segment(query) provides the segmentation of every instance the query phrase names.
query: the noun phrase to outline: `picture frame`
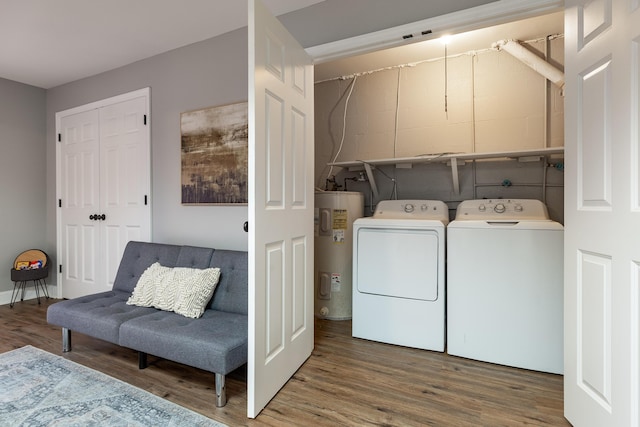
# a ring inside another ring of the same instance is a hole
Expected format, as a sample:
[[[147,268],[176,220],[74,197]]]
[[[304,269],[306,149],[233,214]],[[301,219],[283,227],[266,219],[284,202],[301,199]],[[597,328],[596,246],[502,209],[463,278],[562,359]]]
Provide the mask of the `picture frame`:
[[[248,101],[201,109],[181,113],[180,121],[181,137],[181,199],[183,205],[247,205],[248,198]]]

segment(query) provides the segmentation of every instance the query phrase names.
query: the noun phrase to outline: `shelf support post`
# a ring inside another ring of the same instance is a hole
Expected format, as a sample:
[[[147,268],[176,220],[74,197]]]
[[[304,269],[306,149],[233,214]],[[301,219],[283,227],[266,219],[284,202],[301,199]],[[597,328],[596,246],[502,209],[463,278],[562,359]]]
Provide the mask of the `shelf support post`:
[[[379,199],[379,195],[377,187],[371,166],[367,163],[363,163],[371,188],[374,197],[377,201]]]
[[[450,160],[451,164],[453,187],[454,192],[456,195],[460,194],[458,168],[457,158],[453,156]]]

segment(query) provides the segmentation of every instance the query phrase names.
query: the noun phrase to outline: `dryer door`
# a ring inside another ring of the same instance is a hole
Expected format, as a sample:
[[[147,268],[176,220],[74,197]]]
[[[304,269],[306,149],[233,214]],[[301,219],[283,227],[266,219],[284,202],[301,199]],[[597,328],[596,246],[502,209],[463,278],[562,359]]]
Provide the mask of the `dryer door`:
[[[358,292],[392,297],[431,301],[438,300],[438,262],[440,238],[438,231],[433,229],[396,229],[374,228],[358,228],[357,233],[357,253],[354,267],[356,271],[355,277]]]

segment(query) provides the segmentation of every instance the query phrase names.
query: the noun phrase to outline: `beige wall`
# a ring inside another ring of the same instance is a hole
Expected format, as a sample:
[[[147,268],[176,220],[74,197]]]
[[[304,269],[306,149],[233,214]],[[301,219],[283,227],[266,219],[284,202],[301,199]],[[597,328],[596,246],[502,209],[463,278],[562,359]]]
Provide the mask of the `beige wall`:
[[[563,146],[563,100],[559,88],[551,84],[548,91],[546,79],[506,52],[486,49],[475,53],[449,57],[447,61],[447,111],[445,111],[445,60],[438,58],[416,65],[365,74],[358,77],[350,97],[346,117],[346,130],[342,149],[336,158],[342,135],[345,104],[353,79],[333,80],[316,84],[316,185],[323,189],[329,170],[325,164],[333,160],[345,161],[417,156],[425,154],[487,152]],[[412,169],[399,171],[390,166],[386,173],[397,177],[398,198],[407,198],[411,195],[446,200],[453,208],[459,200],[483,197],[546,198],[549,188],[543,189],[544,166],[541,161],[533,165],[509,165],[505,162],[491,162],[491,166],[478,164],[474,172],[469,164],[461,168],[461,194],[454,194],[449,168],[433,165],[414,165]],[[549,61],[562,69],[563,37],[549,42]],[[557,219],[562,220],[562,194],[554,194],[548,202]],[[546,176],[554,186],[562,184],[562,173],[553,167]],[[529,49],[542,52],[545,45],[545,41],[528,44]],[[486,184],[495,183],[495,191],[489,191],[478,171],[488,173]],[[429,190],[424,189],[424,174],[429,174]],[[511,189],[499,185],[507,178],[513,185]],[[394,197],[390,192],[381,194],[381,199]],[[339,182],[350,173],[341,171]],[[561,192],[561,188],[554,187],[553,193]],[[340,172],[340,168],[334,168],[333,174]]]

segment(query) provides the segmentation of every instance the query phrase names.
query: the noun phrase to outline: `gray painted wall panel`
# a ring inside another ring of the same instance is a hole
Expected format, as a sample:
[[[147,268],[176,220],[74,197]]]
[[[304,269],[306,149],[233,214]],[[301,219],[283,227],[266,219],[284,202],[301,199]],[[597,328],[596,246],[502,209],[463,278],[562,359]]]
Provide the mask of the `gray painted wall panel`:
[[[45,240],[46,223],[45,208],[46,191],[45,182],[46,155],[45,144],[45,90],[0,78],[0,150],[0,219],[0,276],[0,292],[13,289],[13,284],[10,279],[10,270],[17,255],[25,249],[38,248],[49,252],[55,247]]]

